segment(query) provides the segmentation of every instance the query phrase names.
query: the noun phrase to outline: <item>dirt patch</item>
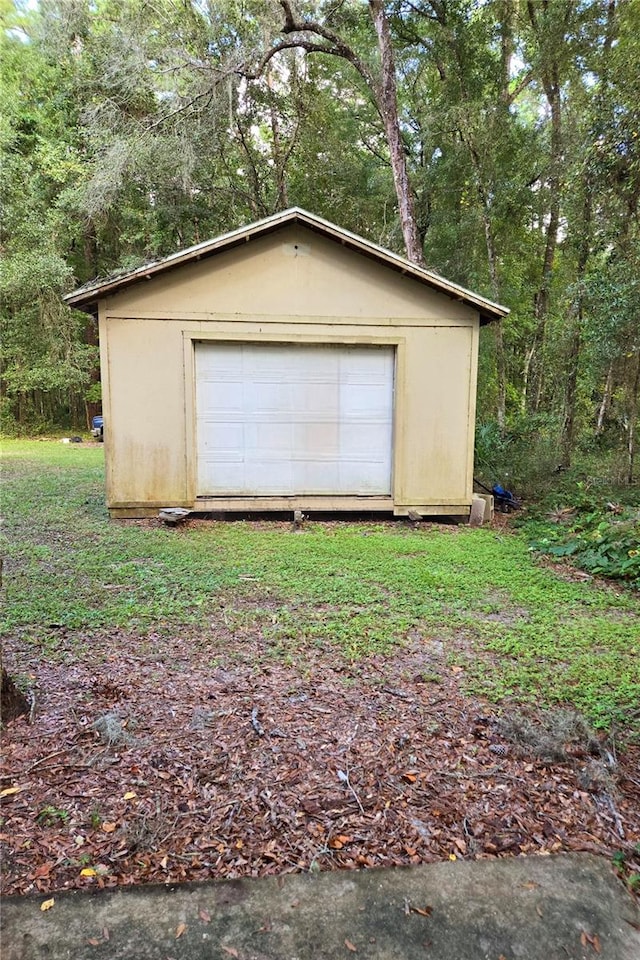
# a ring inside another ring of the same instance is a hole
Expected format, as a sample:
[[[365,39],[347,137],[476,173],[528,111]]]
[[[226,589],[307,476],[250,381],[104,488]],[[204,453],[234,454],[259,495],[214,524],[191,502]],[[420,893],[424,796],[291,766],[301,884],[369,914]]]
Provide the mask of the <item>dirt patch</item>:
[[[580,764],[514,750],[496,708],[460,693],[461,667],[448,665],[440,644],[414,641],[394,654],[348,663],[332,648],[307,650],[288,667],[270,657],[257,629],[233,635],[221,621],[207,633],[135,636],[124,632],[63,641],[54,662],[18,640],[4,652],[36,683],[37,713],[33,727],[18,719],[5,732],[1,775],[3,882],[4,893],[81,887],[409,864],[452,858],[485,858],[565,850],[628,851],[640,840],[640,751],[636,746],[617,756],[614,791],[582,776]]]
[[[536,556],[536,563],[551,571],[560,579],[573,583],[582,583],[593,582],[600,589],[606,589],[614,593],[626,595],[634,595],[638,592],[634,587],[627,583],[587,572],[571,565],[569,560],[558,560],[543,556]]]
[[[482,622],[493,622],[502,624],[506,626],[512,626],[513,624],[530,620],[530,613],[526,609],[517,607],[511,607],[511,608],[495,612],[478,614],[477,619]]]

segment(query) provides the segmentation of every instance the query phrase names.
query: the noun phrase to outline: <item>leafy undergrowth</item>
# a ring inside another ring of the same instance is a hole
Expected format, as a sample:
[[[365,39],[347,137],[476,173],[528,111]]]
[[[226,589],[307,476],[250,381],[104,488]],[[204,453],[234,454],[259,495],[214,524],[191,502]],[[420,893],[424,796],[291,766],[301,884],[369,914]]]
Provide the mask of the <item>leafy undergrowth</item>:
[[[617,513],[595,510],[576,516],[570,511],[567,523],[546,529],[543,537],[532,542],[533,548],[547,555],[559,558],[571,558],[572,562],[590,573],[627,581],[633,587],[640,590],[640,510],[618,508]]]
[[[638,594],[535,561],[526,536],[502,530],[378,521],[309,521],[297,533],[289,522],[191,520],[181,529],[168,529],[157,521],[109,522],[103,503],[103,450],[97,444],[9,443],[4,448],[3,503],[5,514],[4,655],[13,675],[36,693],[36,723],[14,722],[6,732],[2,775],[2,837],[7,891],[377,865],[587,848],[616,853],[633,866],[639,831],[640,638]],[[522,713],[546,732],[545,711],[577,710],[599,735],[562,745],[550,758],[499,724]]]

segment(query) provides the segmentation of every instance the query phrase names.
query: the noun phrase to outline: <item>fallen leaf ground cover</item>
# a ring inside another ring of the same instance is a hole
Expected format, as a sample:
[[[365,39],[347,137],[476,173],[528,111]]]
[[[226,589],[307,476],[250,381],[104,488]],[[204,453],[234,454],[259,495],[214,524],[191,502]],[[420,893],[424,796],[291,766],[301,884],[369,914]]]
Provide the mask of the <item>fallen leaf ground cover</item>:
[[[194,520],[178,530],[154,522],[109,522],[104,508],[102,447],[13,442],[5,445],[3,479],[5,547],[3,660],[36,699],[34,723],[18,719],[5,730],[0,789],[4,892],[11,892],[415,863],[446,858],[489,857],[579,849],[605,852],[635,875],[640,837],[639,656],[640,619],[637,595],[590,579],[573,581],[533,559],[523,537],[505,531],[373,521],[309,523],[297,534],[288,521],[218,522]]]

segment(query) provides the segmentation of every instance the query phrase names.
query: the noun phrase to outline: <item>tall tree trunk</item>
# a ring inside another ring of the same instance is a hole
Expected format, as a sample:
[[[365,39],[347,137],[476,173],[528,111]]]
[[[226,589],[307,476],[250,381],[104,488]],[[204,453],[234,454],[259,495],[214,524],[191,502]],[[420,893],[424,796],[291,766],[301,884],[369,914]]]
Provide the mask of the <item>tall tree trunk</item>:
[[[251,185],[252,189],[250,193],[250,204],[255,217],[257,218],[264,217],[272,213],[264,199],[260,176],[253,153],[253,147],[250,135],[248,138],[239,113],[235,119],[235,125],[238,136],[238,140],[245,154],[249,174],[248,179]]]
[[[278,116],[273,104],[270,109],[270,118],[273,142],[273,148],[275,171],[277,182],[277,210],[286,209],[289,205],[288,191],[286,175],[286,158],[283,157]]]
[[[96,229],[94,221],[90,217],[84,226],[83,237],[84,275],[86,280],[96,277],[99,271],[98,248]],[[84,342],[88,345],[98,348],[99,343],[97,318],[88,314],[84,331]],[[87,401],[86,394],[83,398],[85,411],[86,429],[90,430],[92,417],[99,414],[101,410],[101,403],[97,401]],[[100,363],[98,359],[91,371],[90,387],[100,382]]]
[[[628,428],[627,459],[628,465],[627,480],[628,484],[632,484],[634,477],[634,465],[636,449],[636,427],[639,413],[638,404],[640,388],[640,351],[637,352],[636,359],[636,364],[635,375],[629,391],[628,414]]]
[[[491,197],[493,192],[491,174],[487,175],[478,146],[473,124],[467,122],[462,114],[458,124],[458,130],[462,143],[466,146],[474,170],[484,232],[491,292],[494,302],[500,301],[497,246],[494,232]],[[509,88],[512,58],[515,50],[513,31],[513,0],[503,0],[499,7],[501,50],[501,69],[500,92],[501,106],[507,118],[512,100]],[[454,32],[448,28],[446,7],[434,8],[434,13],[442,28],[457,66],[456,77],[459,86],[461,101],[470,114],[473,107],[473,98],[468,89],[465,80],[465,54]],[[504,429],[506,421],[506,363],[502,319],[493,324],[497,388],[496,417],[500,428]],[[443,81],[448,76],[443,66],[438,70]]]
[[[498,424],[501,430],[504,430],[506,425],[506,360],[504,344],[504,334],[502,317],[494,322],[493,326],[496,362],[497,390],[496,414]]]
[[[503,431],[506,421],[506,368],[502,320],[500,319],[493,323],[496,364],[497,390],[497,397],[496,412],[498,425]],[[483,186],[479,183],[479,192],[482,205],[482,217],[483,223],[492,297],[495,302],[499,301],[498,259],[495,238],[493,232],[487,196]],[[471,151],[473,156],[476,151]]]
[[[534,299],[535,332],[530,350],[529,373],[533,372],[534,383],[529,394],[530,404],[535,412],[539,409],[544,383],[544,372],[542,358],[546,337],[546,328],[549,316],[551,295],[551,284],[557,246],[560,217],[560,186],[559,165],[561,146],[560,97],[559,88],[552,104],[552,171],[549,181],[550,198],[549,217],[545,240],[545,247],[539,286]]]
[[[425,266],[424,253],[416,218],[414,194],[409,181],[405,151],[401,136],[399,120],[394,56],[389,24],[382,0],[369,0],[369,8],[376,31],[381,64],[381,81],[378,99],[378,105],[383,122],[390,153],[392,171],[404,241],[408,259],[419,265]]]
[[[602,400],[598,412],[596,428],[596,436],[598,436],[603,432],[605,418],[610,404],[613,391],[613,372],[614,364],[611,360],[608,370]]]
[[[241,71],[250,80],[262,74],[268,61],[281,50],[297,47],[311,53],[323,53],[349,61],[365,82],[382,120],[390,154],[391,166],[406,254],[408,259],[420,266],[425,266],[424,252],[416,217],[414,193],[409,180],[405,149],[402,140],[399,120],[394,56],[390,30],[383,0],[369,0],[369,12],[376,31],[380,60],[380,76],[375,75],[344,38],[321,22],[297,16],[290,0],[278,0],[286,19],[281,33],[293,37],[271,47],[263,57],[257,68]],[[295,34],[314,35],[314,40],[294,36]]]
[[[568,467],[571,462],[574,439],[578,373],[582,339],[583,301],[582,286],[589,258],[591,243],[592,205],[592,185],[587,175],[584,187],[583,216],[582,216],[579,252],[576,271],[576,292],[569,313],[571,330],[570,335],[570,346],[567,367],[565,402],[565,412],[561,445],[561,465]]]
[[[508,108],[510,104],[510,98],[509,87],[511,79],[511,70],[512,60],[515,50],[513,23],[515,10],[512,0],[502,0],[498,8],[499,14],[501,58],[501,98],[504,105]]]
[[[561,444],[561,464],[565,467],[569,467],[571,462],[574,440],[578,372],[580,355],[582,344],[581,328],[582,320],[582,296],[578,294],[580,302],[573,304],[570,313],[570,320],[572,328],[567,366],[567,374],[565,400],[565,413],[563,421]]]
[[[523,410],[529,408],[535,411],[539,409],[544,387],[544,366],[543,357],[551,298],[551,283],[558,241],[561,205],[562,142],[563,138],[560,65],[557,52],[549,52],[546,45],[548,40],[547,31],[555,29],[548,19],[554,14],[549,4],[545,2],[539,11],[533,0],[528,0],[527,9],[540,57],[540,78],[551,115],[551,134],[548,183],[549,198],[548,217],[539,285],[534,298],[534,313],[535,327],[533,337],[524,361],[522,406]],[[569,21],[573,14],[572,0],[567,0],[563,8],[562,36],[563,41]]]
[[[85,224],[83,232],[83,262],[85,278],[90,280],[98,275],[98,245],[95,224],[90,217]]]
[[[503,0],[499,8],[501,59],[501,105],[507,115],[513,99],[510,89],[512,61],[515,51],[514,24],[515,5],[509,0]],[[494,323],[497,387],[497,420],[500,428],[504,429],[506,422],[506,360],[504,342],[503,320],[500,319]],[[497,303],[500,298],[495,243],[488,214],[485,214],[485,234],[493,298]]]
[[[488,196],[480,177],[479,159],[475,150],[470,150],[475,164],[477,160],[478,190],[482,206],[482,217],[483,223],[492,297],[495,302],[499,302],[499,289],[498,258],[495,239],[492,226]],[[497,399],[496,410],[498,426],[503,430],[506,422],[506,367],[502,320],[500,319],[493,323],[496,364],[497,388]]]

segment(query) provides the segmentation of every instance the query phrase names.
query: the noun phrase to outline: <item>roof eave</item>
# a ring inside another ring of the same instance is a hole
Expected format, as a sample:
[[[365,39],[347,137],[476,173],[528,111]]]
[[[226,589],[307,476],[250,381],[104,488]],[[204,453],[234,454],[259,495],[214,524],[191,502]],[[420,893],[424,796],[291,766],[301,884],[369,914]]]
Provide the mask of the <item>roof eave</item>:
[[[128,273],[81,287],[64,297],[64,301],[70,306],[95,314],[97,302],[131,285],[150,279],[158,273],[165,272],[186,264],[199,261],[272,232],[287,223],[300,223],[325,236],[329,236],[346,246],[387,265],[400,272],[478,310],[482,325],[500,319],[509,313],[508,309],[481,296],[360,237],[300,208],[295,207],[270,216],[263,220],[204,242],[159,260],[144,265]]]

